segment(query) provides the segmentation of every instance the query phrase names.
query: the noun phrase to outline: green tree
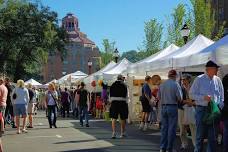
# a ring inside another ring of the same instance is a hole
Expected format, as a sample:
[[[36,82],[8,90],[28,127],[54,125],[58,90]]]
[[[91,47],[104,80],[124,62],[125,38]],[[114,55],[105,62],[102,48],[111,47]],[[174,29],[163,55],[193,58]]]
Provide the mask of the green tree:
[[[182,29],[183,24],[185,21],[186,16],[186,12],[185,5],[181,4],[177,4],[179,5],[175,8],[174,9],[171,15],[171,21],[172,22],[168,23],[167,32],[168,32],[167,41],[169,44],[173,43],[177,45],[182,46],[184,44],[183,39],[180,33],[181,27]]]
[[[161,42],[162,36],[163,27],[161,23],[159,23],[156,19],[152,19],[147,22],[145,22],[144,30],[145,34],[145,38],[144,42],[143,42],[147,52],[149,52],[149,54],[153,54],[159,51],[161,46]]]
[[[214,12],[210,2],[206,2],[205,0],[190,0],[192,5],[193,10],[194,24],[195,25],[194,28],[195,35],[202,34],[207,37],[210,38],[212,38],[213,33],[215,26]]]
[[[129,60],[129,61],[133,63],[139,61],[141,59],[140,56],[139,56],[137,51],[136,50],[132,50],[130,51],[124,52],[121,57],[121,59],[125,58]]]
[[[102,44],[104,48],[104,52],[107,53],[113,53],[115,49],[115,46],[116,42],[115,41],[111,42],[109,42],[109,39],[103,39],[103,40]]]
[[[66,52],[64,46],[67,41],[66,33],[63,29],[58,26],[57,19],[57,14],[46,7],[40,6],[36,4],[25,1],[19,0],[17,1],[11,0],[4,2],[4,7],[0,8],[0,69],[5,69],[8,74],[15,78],[13,80],[21,79],[25,79],[32,74],[36,75],[41,72],[41,65],[47,61],[48,54],[52,52],[53,53],[60,52],[63,57]],[[40,67],[38,68],[32,68],[34,67]]]
[[[109,39],[103,39],[103,44],[102,42],[103,48],[101,52],[100,52],[102,63],[102,67],[103,67],[108,64],[108,63],[112,61],[113,57],[113,53],[115,49],[115,45],[116,43],[115,41],[111,42],[110,43]]]

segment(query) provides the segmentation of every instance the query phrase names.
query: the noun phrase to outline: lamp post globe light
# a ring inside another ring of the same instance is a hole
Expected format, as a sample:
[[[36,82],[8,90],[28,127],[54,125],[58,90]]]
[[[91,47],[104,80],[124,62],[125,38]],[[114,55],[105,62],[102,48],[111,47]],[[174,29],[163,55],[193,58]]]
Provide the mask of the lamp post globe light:
[[[113,56],[115,60],[116,64],[118,62],[119,54],[119,52],[117,48],[116,48],[114,52],[113,51]]]
[[[91,70],[92,66],[92,62],[89,58],[88,62],[89,74],[89,75],[93,72]]]
[[[185,45],[187,43],[190,32],[190,30],[187,25],[186,23],[185,23],[180,32],[182,37],[183,37]]]

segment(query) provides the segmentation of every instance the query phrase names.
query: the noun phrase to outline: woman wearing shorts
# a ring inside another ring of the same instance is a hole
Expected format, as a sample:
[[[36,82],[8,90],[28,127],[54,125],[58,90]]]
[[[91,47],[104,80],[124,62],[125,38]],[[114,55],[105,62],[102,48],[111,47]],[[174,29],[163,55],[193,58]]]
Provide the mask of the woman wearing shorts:
[[[152,80],[150,76],[146,76],[145,78],[145,82],[142,88],[142,96],[141,100],[142,108],[143,115],[142,113],[142,118],[139,129],[144,129],[142,130],[146,131],[148,127],[148,119],[151,108],[150,106],[150,102],[152,95],[151,90],[149,84],[151,84]]]
[[[18,80],[17,83],[17,87],[13,90],[12,95],[12,100],[14,104],[14,114],[16,117],[17,134],[19,134],[21,133],[20,128],[20,117],[21,115],[23,119],[23,123],[22,132],[27,132],[26,127],[27,111],[27,107],[29,100],[29,96],[28,89],[26,88],[23,80]]]

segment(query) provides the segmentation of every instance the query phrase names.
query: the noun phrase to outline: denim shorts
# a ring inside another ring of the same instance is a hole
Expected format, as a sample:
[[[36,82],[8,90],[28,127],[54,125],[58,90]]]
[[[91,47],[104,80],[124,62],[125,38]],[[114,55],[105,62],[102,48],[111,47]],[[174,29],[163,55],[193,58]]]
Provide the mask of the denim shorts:
[[[15,104],[14,107],[14,115],[17,116],[21,116],[19,115],[26,116],[27,116],[27,105],[23,104]]]

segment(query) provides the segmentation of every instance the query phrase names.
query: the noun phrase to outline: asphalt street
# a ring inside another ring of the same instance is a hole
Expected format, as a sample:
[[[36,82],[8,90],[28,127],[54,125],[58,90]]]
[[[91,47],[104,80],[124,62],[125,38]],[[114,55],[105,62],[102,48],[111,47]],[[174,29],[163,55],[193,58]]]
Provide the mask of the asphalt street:
[[[4,136],[2,137],[3,141],[4,151],[7,152],[158,152],[159,150],[160,131],[158,130],[150,129],[145,132],[138,130],[138,126],[135,124],[127,125],[127,138],[122,139],[120,138],[115,139],[111,139],[111,123],[103,120],[96,120],[94,119],[90,121],[90,128],[80,127],[78,120],[71,118],[58,118],[57,124],[58,128],[49,128],[47,119],[43,112],[36,115],[34,121],[35,121],[33,129],[29,129],[29,133],[16,134],[16,130],[11,128],[7,126]],[[175,145],[177,152],[180,145],[178,136]],[[188,150],[192,152],[192,149]]]

